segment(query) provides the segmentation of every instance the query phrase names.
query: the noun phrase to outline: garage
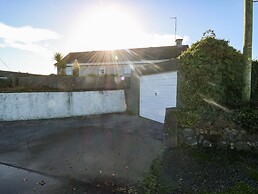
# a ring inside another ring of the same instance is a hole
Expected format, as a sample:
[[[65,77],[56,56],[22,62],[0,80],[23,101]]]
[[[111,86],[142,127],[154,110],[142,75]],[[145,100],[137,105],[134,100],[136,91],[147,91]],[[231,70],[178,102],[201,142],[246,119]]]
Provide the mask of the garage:
[[[177,71],[173,71],[169,72],[165,72],[161,73],[159,72],[154,74],[148,75],[144,75],[140,76],[140,95],[139,112],[140,116],[149,119],[162,123],[164,123],[166,108],[176,107],[177,95]]]

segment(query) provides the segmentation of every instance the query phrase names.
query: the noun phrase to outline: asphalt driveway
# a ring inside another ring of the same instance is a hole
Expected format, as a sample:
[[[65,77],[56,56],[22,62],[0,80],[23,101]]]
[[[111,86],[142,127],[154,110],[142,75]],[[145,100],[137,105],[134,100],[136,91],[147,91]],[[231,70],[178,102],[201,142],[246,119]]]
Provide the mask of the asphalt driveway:
[[[33,121],[5,122],[0,122],[0,162],[9,164],[53,176],[69,178],[90,183],[109,181],[115,182],[119,184],[128,183],[134,184],[141,180],[148,171],[150,167],[152,160],[158,157],[164,149],[163,140],[164,136],[162,131],[163,125],[159,123],[138,117],[134,115],[120,114],[103,115],[60,119]]]

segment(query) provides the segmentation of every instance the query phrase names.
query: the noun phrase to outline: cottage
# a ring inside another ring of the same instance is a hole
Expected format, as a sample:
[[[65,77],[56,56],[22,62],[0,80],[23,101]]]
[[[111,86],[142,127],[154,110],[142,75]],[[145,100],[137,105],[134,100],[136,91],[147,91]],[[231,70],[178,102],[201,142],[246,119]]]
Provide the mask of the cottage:
[[[150,64],[157,64],[162,62],[169,61],[174,58],[178,57],[182,51],[186,50],[189,47],[186,45],[182,45],[182,39],[177,39],[177,45],[175,46],[152,47],[146,48],[126,49],[118,50],[91,51],[87,52],[78,52],[70,53],[63,58],[66,64],[66,70],[65,68],[66,75],[73,75],[73,69],[75,61],[79,63],[80,67],[79,72],[79,76],[91,76],[89,75],[98,76],[108,75],[125,76],[130,76],[133,68],[137,66],[144,66]]]

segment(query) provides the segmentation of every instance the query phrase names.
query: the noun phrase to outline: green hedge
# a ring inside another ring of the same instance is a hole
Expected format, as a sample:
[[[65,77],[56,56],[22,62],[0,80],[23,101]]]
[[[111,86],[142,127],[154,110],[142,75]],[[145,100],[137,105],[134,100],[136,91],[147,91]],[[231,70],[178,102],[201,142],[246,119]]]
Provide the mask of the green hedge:
[[[233,111],[232,110],[231,116],[230,118],[237,124],[243,128],[251,132],[256,132],[258,129],[258,109],[244,108],[240,108],[242,109],[237,109]]]
[[[229,42],[224,40],[215,38],[215,36],[207,36],[202,39],[191,46],[188,50],[181,54],[180,59],[181,62],[179,74],[180,81],[179,90],[179,98],[182,102],[183,107],[178,112],[178,116],[179,124],[187,126],[191,126],[196,124],[201,120],[207,120],[212,121],[219,117],[220,113],[227,111],[241,102],[242,77],[243,67],[243,59],[241,53],[229,45]]]
[[[254,60],[256,61],[253,61],[252,68],[252,101],[253,101],[255,106],[258,107],[258,60]]]

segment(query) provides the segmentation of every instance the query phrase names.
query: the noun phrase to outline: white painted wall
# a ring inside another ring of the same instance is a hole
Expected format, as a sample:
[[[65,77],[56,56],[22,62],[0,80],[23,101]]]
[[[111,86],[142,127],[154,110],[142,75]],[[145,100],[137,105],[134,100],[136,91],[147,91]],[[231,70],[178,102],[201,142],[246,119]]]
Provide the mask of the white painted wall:
[[[78,116],[99,114],[119,112],[123,112],[126,110],[125,95],[123,90],[117,90],[115,91],[98,91],[76,92],[48,92],[26,93],[0,93],[0,121],[28,120],[33,119],[39,119],[58,118],[74,116]]]
[[[166,108],[176,107],[177,87],[177,72],[165,72],[167,73],[162,73],[150,75],[141,76],[140,81],[140,116],[162,123],[164,123]]]

